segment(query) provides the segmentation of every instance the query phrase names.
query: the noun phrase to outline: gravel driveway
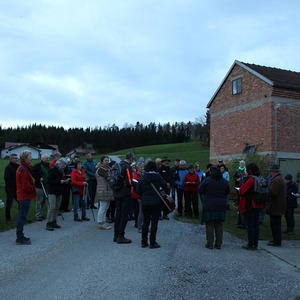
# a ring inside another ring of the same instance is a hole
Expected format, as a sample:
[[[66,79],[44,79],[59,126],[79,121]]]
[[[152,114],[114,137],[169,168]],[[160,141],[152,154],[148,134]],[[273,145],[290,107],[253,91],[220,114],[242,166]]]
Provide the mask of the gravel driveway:
[[[1,253],[0,286],[0,299],[130,299],[274,299],[293,299],[300,294],[300,260],[285,259],[291,253],[298,257],[300,253],[300,244],[296,242],[285,243],[281,249],[261,249],[252,253],[240,248],[245,243],[225,233],[223,250],[211,250],[204,248],[205,238],[203,226],[177,222],[173,219],[160,221],[157,238],[162,247],[158,249],[140,248],[140,235],[136,230],[132,221],[128,222],[126,236],[134,240],[132,244],[117,244],[112,242],[113,230],[102,231],[98,230],[92,218],[91,210],[87,210],[91,221],[82,223],[74,222],[72,213],[64,213],[64,221],[60,218],[57,222],[63,227],[52,232],[45,231],[45,222],[36,222],[25,226],[25,234],[31,238],[32,245],[15,245],[15,230],[0,233]]]

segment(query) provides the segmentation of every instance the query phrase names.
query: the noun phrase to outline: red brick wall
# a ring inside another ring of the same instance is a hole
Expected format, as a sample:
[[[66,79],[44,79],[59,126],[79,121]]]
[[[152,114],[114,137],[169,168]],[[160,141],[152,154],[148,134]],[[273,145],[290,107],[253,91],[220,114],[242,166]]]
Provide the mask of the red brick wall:
[[[274,101],[282,102],[277,110],[277,152],[298,152],[300,148],[300,101],[293,101],[281,98],[284,94],[286,98],[297,99],[294,92],[285,91],[281,89],[273,89],[273,87],[256,76],[237,65],[235,65],[228,77],[210,105],[211,121],[211,133],[210,156],[212,160],[223,156],[242,156],[245,143],[257,145],[257,152],[266,152],[270,153],[275,151],[275,130],[276,132]],[[237,95],[232,95],[232,80],[239,76],[242,76],[242,93]],[[294,104],[284,104],[288,101]],[[300,100],[300,94],[298,93],[298,97]]]

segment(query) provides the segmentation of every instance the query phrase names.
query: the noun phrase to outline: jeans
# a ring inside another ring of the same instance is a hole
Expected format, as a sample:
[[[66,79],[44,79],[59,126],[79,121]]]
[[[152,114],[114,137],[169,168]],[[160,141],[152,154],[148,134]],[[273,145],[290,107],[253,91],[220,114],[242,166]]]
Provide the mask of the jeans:
[[[98,210],[97,218],[97,222],[100,223],[105,223],[106,219],[106,213],[110,203],[110,201],[98,201],[100,202],[100,206]]]
[[[42,213],[46,200],[46,198],[43,189],[37,188],[36,189],[36,218],[42,217]]]
[[[281,245],[282,240],[281,231],[281,215],[279,216],[270,216],[270,225],[272,233],[273,241],[273,243],[277,245]]]
[[[30,210],[31,200],[22,200],[17,202],[19,202],[19,207],[17,220],[16,227],[16,234],[18,238],[24,236],[23,230],[24,224],[26,220],[29,210]]]
[[[259,218],[261,210],[256,208],[257,209],[252,209],[249,211],[243,213],[245,224],[247,229],[248,237],[248,246],[251,247],[256,247],[258,246],[259,232]]]
[[[8,191],[10,192],[6,192],[6,201],[5,212],[5,216],[7,221],[11,220],[11,216],[10,213],[12,206],[14,198],[15,200],[16,198],[16,192],[14,192]]]
[[[150,244],[153,245],[155,244],[156,240],[157,228],[159,219],[161,212],[161,204],[158,204],[154,205],[144,205],[142,206],[142,210],[144,218],[144,220],[142,228],[142,244],[147,244],[148,240],[148,232],[151,221],[150,240]]]
[[[50,194],[48,196],[48,207],[47,222],[50,223],[56,221],[56,220],[59,210],[61,202],[62,195],[58,195]]]
[[[88,197],[84,197],[78,193],[79,194],[73,194],[73,211],[74,217],[78,217],[78,207],[81,202],[81,212],[82,218],[86,217],[87,198]]]
[[[131,200],[131,196],[129,195],[130,196],[119,197],[115,197],[116,207],[116,212],[114,226],[114,236],[117,237],[124,237],[125,233],[125,229],[127,224],[128,218],[128,213]]]

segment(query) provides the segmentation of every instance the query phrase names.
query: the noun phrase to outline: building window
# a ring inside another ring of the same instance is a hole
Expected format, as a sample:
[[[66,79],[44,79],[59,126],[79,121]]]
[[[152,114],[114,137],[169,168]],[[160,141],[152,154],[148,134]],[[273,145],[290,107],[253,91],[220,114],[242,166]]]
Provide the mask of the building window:
[[[242,92],[242,79],[240,78],[237,79],[232,81],[232,94],[234,95],[238,94]]]

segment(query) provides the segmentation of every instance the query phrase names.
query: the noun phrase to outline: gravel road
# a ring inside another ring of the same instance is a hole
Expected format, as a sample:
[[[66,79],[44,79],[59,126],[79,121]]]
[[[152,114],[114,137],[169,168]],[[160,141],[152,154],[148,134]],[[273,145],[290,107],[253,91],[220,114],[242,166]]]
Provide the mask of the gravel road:
[[[37,222],[25,226],[25,234],[31,238],[32,245],[15,245],[15,230],[0,233],[1,253],[0,286],[0,299],[78,299],[166,299],[293,299],[300,294],[300,242],[285,242],[282,248],[273,249],[265,247],[266,242],[261,242],[264,248],[252,253],[240,248],[245,242],[225,233],[222,250],[211,250],[204,248],[205,241],[204,226],[182,223],[173,219],[160,221],[157,238],[162,247],[158,249],[140,248],[140,235],[136,230],[132,221],[127,224],[126,237],[133,239],[133,244],[117,244],[112,242],[113,230],[102,231],[98,230],[92,218],[91,210],[88,211],[91,222],[78,223],[73,221],[72,213],[64,213],[64,220],[59,218],[58,223],[63,227],[52,232],[45,231],[45,222]]]

